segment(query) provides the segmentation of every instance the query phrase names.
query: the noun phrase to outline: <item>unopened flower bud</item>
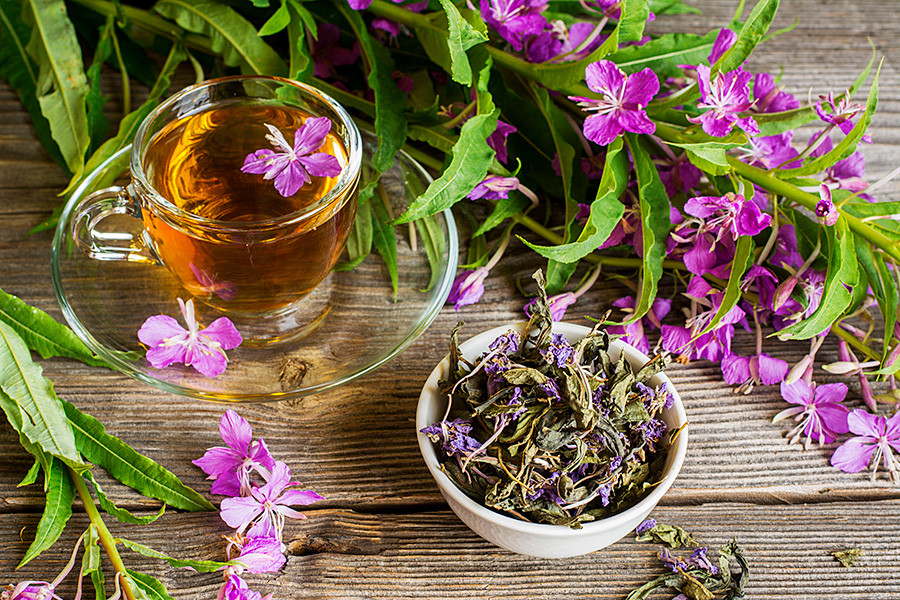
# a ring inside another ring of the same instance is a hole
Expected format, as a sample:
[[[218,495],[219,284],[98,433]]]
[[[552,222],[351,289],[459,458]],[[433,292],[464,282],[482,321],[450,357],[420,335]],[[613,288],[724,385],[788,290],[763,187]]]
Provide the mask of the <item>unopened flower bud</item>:
[[[820,184],[820,199],[815,208],[815,212],[820,223],[827,226],[832,226],[837,222],[839,215],[838,211],[833,202],[830,188],[824,184]]]
[[[811,370],[812,358],[810,355],[806,355],[791,369],[784,381],[785,384],[791,384],[803,378],[807,371]]]

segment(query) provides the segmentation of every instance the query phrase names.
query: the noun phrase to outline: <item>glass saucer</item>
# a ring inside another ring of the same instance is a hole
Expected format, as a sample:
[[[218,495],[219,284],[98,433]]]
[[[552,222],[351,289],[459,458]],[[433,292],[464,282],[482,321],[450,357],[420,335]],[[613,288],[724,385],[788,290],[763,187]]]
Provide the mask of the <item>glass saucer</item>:
[[[395,297],[385,263],[376,250],[352,270],[332,272],[287,318],[294,319],[285,337],[273,344],[244,344],[228,352],[229,366],[220,376],[209,378],[179,363],[159,370],[149,364],[136,334],[147,317],[164,313],[182,321],[176,298],[188,299],[189,295],[163,265],[93,260],[73,245],[70,219],[75,205],[86,195],[123,177],[127,182],[128,145],[104,162],[81,184],[65,206],[53,240],[51,262],[54,290],[66,321],[95,353],[126,374],[164,391],[205,400],[239,402],[269,401],[296,398],[335,388],[380,367],[406,348],[431,324],[448,297],[457,265],[458,247],[456,226],[449,209],[432,217],[430,222],[395,228],[399,284]],[[376,194],[370,201],[384,201],[397,216],[425,189],[432,179],[416,161],[401,152],[393,168],[381,176],[385,194]],[[196,301],[198,322],[205,326],[222,314]],[[432,271],[429,251],[436,266]],[[234,319],[239,331],[242,323]]]

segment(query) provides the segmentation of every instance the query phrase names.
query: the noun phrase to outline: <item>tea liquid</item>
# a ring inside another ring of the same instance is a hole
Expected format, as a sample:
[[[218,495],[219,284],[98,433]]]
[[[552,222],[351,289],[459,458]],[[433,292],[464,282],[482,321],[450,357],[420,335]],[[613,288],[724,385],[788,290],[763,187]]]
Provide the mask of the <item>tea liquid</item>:
[[[293,144],[295,132],[311,115],[299,109],[257,101],[241,100],[215,106],[172,122],[155,135],[144,154],[143,165],[147,179],[158,193],[182,210],[205,219],[233,223],[234,227],[207,228],[144,205],[144,223],[160,257],[192,294],[214,306],[236,314],[266,314],[291,305],[321,282],[336,262],[344,246],[354,217],[357,198],[357,184],[291,225],[263,226],[259,222],[282,218],[315,205],[334,187],[337,178],[314,177],[293,196],[285,198],[275,189],[273,181],[240,170],[247,154],[263,148],[276,150],[265,137],[268,123],[280,129],[289,143]],[[332,154],[345,169],[349,158],[340,138],[332,132],[318,151]]]

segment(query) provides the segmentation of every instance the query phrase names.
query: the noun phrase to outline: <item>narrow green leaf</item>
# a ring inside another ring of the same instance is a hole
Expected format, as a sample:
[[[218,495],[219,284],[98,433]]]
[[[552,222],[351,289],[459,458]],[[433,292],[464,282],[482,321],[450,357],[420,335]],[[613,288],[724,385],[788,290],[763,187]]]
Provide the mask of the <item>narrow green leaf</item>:
[[[626,141],[632,157],[637,178],[640,203],[641,221],[643,244],[642,250],[643,264],[641,268],[641,278],[635,310],[627,322],[633,322],[642,317],[648,311],[656,297],[658,282],[662,274],[662,265],[666,251],[666,241],[671,224],[670,215],[670,202],[655,166],[648,152],[643,147],[639,138],[633,134],[626,134]]]
[[[556,246],[539,246],[524,242],[533,250],[544,257],[567,263],[577,261],[598,248],[609,236],[624,214],[624,205],[620,199],[625,189],[629,167],[628,159],[623,149],[623,138],[616,138],[607,148],[604,171],[597,191],[597,195],[590,208],[590,216],[577,240],[573,242]]]
[[[152,576],[145,574],[136,572],[130,569],[126,569],[129,580],[134,583],[136,591],[143,600],[174,600],[168,593],[164,585]]]
[[[42,368],[32,360],[29,349],[14,329],[0,320],[0,388],[18,405],[22,415],[22,431],[29,440],[46,452],[61,459],[68,465],[80,472],[88,468],[81,458],[76,448],[74,435],[60,404],[53,391],[51,382],[42,376]]]
[[[397,257],[396,239],[394,233],[394,228],[391,223],[392,219],[385,206],[380,200],[384,199],[384,189],[379,185],[378,190],[379,200],[374,200],[367,204],[372,205],[373,243],[386,265],[391,282],[395,300],[399,290],[399,279]]]
[[[89,526],[84,542],[85,551],[82,558],[82,566],[81,571],[82,575],[87,575],[101,569],[101,559],[99,543],[99,535],[97,527],[93,522]]]
[[[287,28],[291,18],[287,0],[282,0],[281,5],[264,24],[259,30],[258,35],[261,37],[272,35]]]
[[[426,143],[433,148],[445,153],[450,153],[459,137],[453,134],[443,127],[427,127],[419,125],[411,125],[408,132],[409,138],[417,141],[421,141]]]
[[[74,431],[78,449],[87,460],[104,468],[117,480],[147,496],[158,499],[176,508],[195,512],[216,510],[214,506],[194,490],[186,486],[173,474],[151,459],[138,453],[122,441],[106,432],[104,426],[95,418],[80,411],[73,405],[63,399],[62,404]]]
[[[791,339],[807,339],[826,331],[845,311],[850,304],[852,299],[850,290],[859,283],[858,265],[854,239],[854,235],[849,229],[844,219],[839,219],[835,225],[826,229],[830,248],[826,277],[822,297],[818,308],[807,318],[779,331],[779,335]]]
[[[725,175],[730,171],[730,167],[727,161],[727,155],[725,149],[718,147],[693,146],[685,149],[686,154],[690,162],[703,171],[716,175]]]
[[[472,235],[474,236],[483,235],[494,228],[502,224],[505,220],[522,211],[530,205],[531,201],[522,194],[516,191],[511,191],[507,198],[498,199],[494,205],[491,214],[481,222],[478,228]]]
[[[277,53],[261,39],[252,24],[229,6],[210,2],[192,2],[188,0],[162,0],[154,6],[153,10],[165,17],[174,21],[185,30],[203,35],[209,38],[212,51],[221,57],[226,65],[241,68],[242,72],[269,75],[287,75],[287,67]]]
[[[230,563],[223,563],[215,561],[187,560],[178,559],[167,555],[141,544],[122,538],[115,538],[116,544],[121,544],[127,548],[144,556],[168,562],[172,567],[179,568],[189,568],[201,572],[212,572],[227,567]]]
[[[17,484],[17,487],[22,487],[33,484],[37,481],[37,478],[41,471],[41,461],[35,458],[34,462],[25,476],[19,484]]]
[[[731,270],[720,306],[707,326],[697,336],[703,335],[715,329],[728,312],[734,308],[741,298],[741,291],[740,287],[742,278],[751,264],[755,244],[751,236],[741,236],[737,242]]]
[[[35,458],[35,460],[46,473],[49,470],[52,456],[44,452],[40,447],[29,440],[24,433],[23,429],[24,427],[23,414],[17,403],[10,398],[7,394],[0,390],[0,409],[2,409],[10,425],[19,435],[19,441],[21,446]]]
[[[51,133],[58,146],[70,172],[79,176],[84,166],[84,160],[90,144],[86,110],[86,99],[89,89],[81,58],[81,53],[74,29],[67,15],[64,0],[29,0],[24,3],[23,18],[32,28],[31,37],[25,49],[39,68],[36,86],[36,93],[41,110],[49,123]]]
[[[854,236],[857,260],[862,270],[860,274],[865,274],[870,288],[875,298],[883,319],[885,332],[893,332],[897,319],[897,310],[900,303],[897,284],[893,273],[886,263],[881,253],[875,253],[870,245],[859,236]],[[896,361],[895,365],[879,370],[878,374],[892,374],[900,369],[900,361]],[[882,354],[882,364],[888,356],[891,350],[889,344],[890,336],[886,336]],[[866,290],[866,286],[859,285],[857,287]]]
[[[428,216],[413,222],[419,234],[420,243],[424,246],[431,270],[431,276],[428,284],[426,288],[420,291],[424,292],[430,291],[440,279],[441,269],[447,249],[447,244],[446,237],[442,229],[435,216]]]
[[[95,479],[90,471],[85,474],[93,486],[100,505],[103,510],[123,523],[136,524],[148,524],[155,521],[164,514],[166,506],[164,503],[157,513],[141,517],[136,515],[125,509],[116,506],[109,498]]]
[[[877,107],[878,85],[880,66],[876,72],[868,94],[865,110],[850,132],[834,145],[833,149],[825,154],[810,161],[799,168],[779,170],[778,175],[785,179],[811,176],[819,173],[855,152],[860,141],[868,128]]]
[[[37,527],[35,538],[28,549],[17,569],[22,567],[56,542],[72,514],[72,503],[74,499],[74,488],[67,469],[61,460],[54,458],[50,461],[50,470],[45,472],[45,508]]]
[[[28,112],[38,138],[54,160],[65,169],[66,163],[55,140],[52,136],[49,123],[42,113],[36,92],[37,82],[37,72],[25,48],[31,32],[30,27],[21,20],[21,3],[13,0],[0,0],[0,39],[5,40],[0,45],[0,77],[16,90],[22,105]]]
[[[763,40],[776,14],[779,4],[779,0],[760,0],[751,12],[738,33],[734,44],[719,60],[716,64],[721,72],[727,72],[737,69],[745,62],[759,42]]]
[[[314,75],[314,62],[310,54],[306,41],[307,29],[314,40],[316,36],[316,25],[308,10],[297,0],[288,0],[289,14],[288,30],[289,50],[289,73],[291,78],[308,82]]]
[[[359,203],[353,225],[348,238],[347,244],[348,262],[337,265],[334,269],[339,271],[350,270],[362,262],[371,252],[373,240],[373,225],[372,208],[370,202]]]
[[[566,133],[572,132],[572,128],[565,115],[552,100],[548,91],[541,87],[533,87],[531,91],[535,100],[535,104],[546,122],[549,128],[558,160],[566,210],[566,221],[567,227],[566,242],[569,237],[568,233],[569,226],[577,211],[577,204],[572,195],[573,181],[573,172],[576,152],[573,146],[580,143],[580,139],[567,139]]]
[[[86,97],[87,123],[90,139],[90,148],[98,148],[105,137],[110,125],[109,120],[103,115],[103,108],[107,98],[103,95],[101,87],[100,76],[103,63],[109,59],[113,51],[113,37],[115,33],[115,20],[110,16],[103,27],[101,27],[99,39],[94,51],[93,61],[86,74],[89,84],[89,90]]]
[[[478,113],[463,124],[457,143],[453,146],[451,161],[440,177],[429,185],[428,189],[408,207],[404,214],[397,219],[397,223],[404,223],[443,211],[459,201],[484,179],[493,162],[495,152],[487,143],[487,138],[496,130],[499,113],[487,89],[487,80],[490,70],[490,60],[479,73]]]
[[[57,321],[44,312],[27,304],[17,297],[0,290],[0,320],[13,328],[30,349],[39,353],[42,358],[59,357],[73,358],[94,366],[107,366],[103,360],[95,356],[91,351],[71,329]]]
[[[449,32],[447,39],[447,44],[451,61],[451,75],[454,81],[464,85],[471,85],[473,75],[466,52],[470,48],[478,44],[486,42],[488,38],[485,32],[476,30],[462,15],[454,3],[449,0],[439,0],[447,19]]]
[[[562,291],[566,284],[574,273],[578,265],[578,261],[566,263],[550,259],[547,264],[546,290],[549,295],[553,295]]]
[[[645,44],[625,47],[606,57],[627,73],[633,73],[648,67],[652,69],[661,80],[682,75],[683,71],[679,65],[690,64],[699,64],[706,61],[718,32],[714,31],[702,36],[684,33],[671,33],[652,39]]]
[[[378,146],[372,158],[373,167],[380,172],[386,171],[393,165],[396,154],[406,141],[407,131],[407,123],[404,113],[406,102],[406,95],[397,87],[391,76],[394,70],[394,62],[390,52],[370,34],[359,12],[350,8],[345,2],[340,2],[338,6],[354,31],[368,70],[367,81],[375,96],[375,129],[378,140]]]

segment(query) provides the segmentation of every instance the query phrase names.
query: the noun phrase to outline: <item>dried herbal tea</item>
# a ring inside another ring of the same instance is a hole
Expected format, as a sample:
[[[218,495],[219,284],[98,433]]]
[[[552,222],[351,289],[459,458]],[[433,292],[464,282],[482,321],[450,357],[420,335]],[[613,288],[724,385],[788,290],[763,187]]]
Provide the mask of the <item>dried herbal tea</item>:
[[[640,500],[660,479],[670,441],[676,432],[668,432],[660,413],[674,401],[665,386],[651,387],[647,382],[665,367],[666,359],[660,355],[636,371],[622,355],[615,359],[609,352],[613,337],[598,327],[573,346],[561,335],[551,333],[552,322],[541,273],[537,273],[539,295],[524,334],[512,330],[494,340],[487,351],[472,364],[460,356],[457,338],[459,326],[451,334],[451,377],[441,383],[441,391],[450,399],[445,419],[421,430],[437,445],[443,471],[468,495],[485,506],[505,514],[533,522],[579,527],[584,523],[622,511]]]
[[[644,600],[657,590],[663,588],[673,588],[679,590],[689,600],[712,600],[716,598],[727,600],[734,600],[745,597],[744,588],[749,578],[749,564],[736,541],[732,541],[719,549],[715,562],[708,557],[708,549],[704,547],[697,547],[688,558],[682,558],[663,549],[658,555],[669,571],[634,589],[624,600]],[[737,564],[738,570],[732,573],[731,566],[732,558]]]

